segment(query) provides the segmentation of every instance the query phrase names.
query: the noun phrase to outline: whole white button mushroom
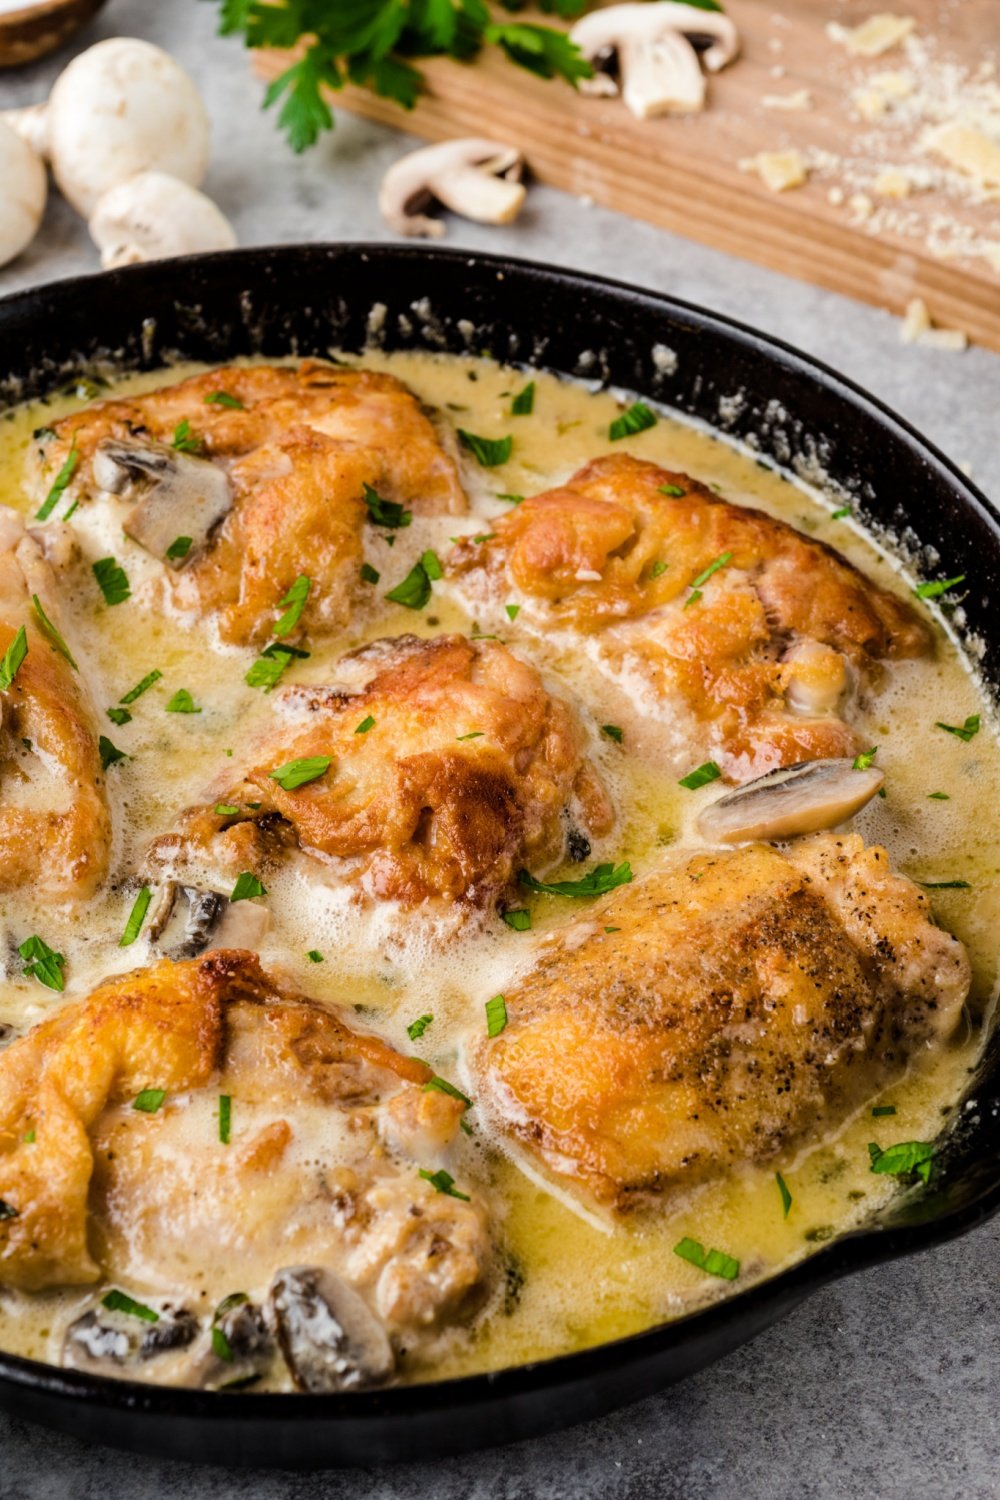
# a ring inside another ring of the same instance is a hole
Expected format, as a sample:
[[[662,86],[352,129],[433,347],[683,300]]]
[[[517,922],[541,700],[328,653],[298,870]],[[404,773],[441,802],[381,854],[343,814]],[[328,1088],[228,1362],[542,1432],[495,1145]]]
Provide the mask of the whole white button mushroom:
[[[80,213],[89,217],[103,193],[139,173],[158,170],[196,188],[203,181],[208,162],[210,130],[206,110],[194,82],[173,58],[152,43],[120,36],[97,44],[77,56],[57,79],[47,105],[9,113],[6,120],[48,156],[58,187]]]
[[[44,164],[27,143],[0,120],[0,265],[4,265],[22,252],[33,238],[41,222],[47,198],[47,182]]]
[[[102,267],[108,269],[139,262],[204,251],[230,249],[237,243],[232,226],[213,202],[194,187],[161,171],[146,171],[116,185],[99,198],[89,222],[91,236],[102,252]]]

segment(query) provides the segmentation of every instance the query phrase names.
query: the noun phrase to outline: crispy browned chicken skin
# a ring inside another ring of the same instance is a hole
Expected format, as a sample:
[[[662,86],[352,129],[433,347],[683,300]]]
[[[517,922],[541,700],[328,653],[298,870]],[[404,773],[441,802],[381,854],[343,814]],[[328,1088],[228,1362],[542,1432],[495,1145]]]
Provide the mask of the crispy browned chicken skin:
[[[279,603],[299,575],[313,582],[302,632],[316,638],[347,623],[363,560],[364,486],[420,515],[459,513],[467,508],[456,467],[413,394],[392,376],[307,361],[297,367],[224,367],[143,395],[99,401],[55,423],[55,437],[40,443],[37,453],[39,499],[44,496],[73,449],[78,457],[66,501],[92,502],[103,489],[93,466],[107,452],[145,451],[184,470],[189,483],[197,484],[198,462],[215,461],[229,477],[231,509],[205,538],[195,537],[187,555],[165,571],[165,583],[177,605],[198,615],[214,615],[223,641],[252,645],[266,639],[279,612]],[[187,533],[190,524],[181,517],[175,534]]]
[[[953,1031],[969,988],[970,968],[962,944],[932,924],[927,898],[907,879],[892,874],[884,848],[865,848],[859,836],[820,835],[779,850],[754,844],[730,853],[697,855],[625,887],[552,939],[531,971],[506,987],[507,1029],[476,1050],[477,1102],[490,1106],[505,1132],[538,1156],[547,1170],[602,1207],[620,1210],[661,1201],[747,1162],[762,1162],[848,1116],[866,1097],[900,1074],[914,1054]]]
[[[457,1131],[463,1104],[439,1090],[424,1090],[432,1070],[267,976],[252,953],[221,950],[181,965],[167,962],[114,979],[37,1027],[0,1056],[0,1194],[10,1216],[0,1221],[0,1283],[29,1290],[110,1279],[191,1297],[265,1285],[281,1266],[317,1264],[333,1270],[362,1294],[390,1330],[426,1330],[466,1313],[481,1301],[490,1268],[491,1245],[483,1206],[436,1192],[417,1170],[434,1168]],[[231,1141],[219,1140],[218,1096],[231,1098]],[[152,1114],[133,1107],[140,1092],[154,1086],[166,1095]]]
[[[339,673],[359,683],[341,688],[291,687],[276,695],[277,722],[240,779],[217,782],[203,807],[191,809],[155,847],[165,861],[204,857],[227,871],[264,870],[289,841],[327,861],[350,861],[339,869],[376,898],[396,898],[410,906],[432,897],[483,907],[503,896],[521,865],[546,866],[564,853],[569,818],[593,835],[610,830],[612,807],[584,753],[584,733],[569,706],[548,693],[537,671],[498,643],[451,636],[426,639],[409,636],[379,641],[340,660]],[[270,774],[282,765],[315,757],[330,757],[329,770],[309,783],[286,792]],[[219,805],[240,811],[218,814]]]
[[[0,657],[13,642],[21,625],[26,627],[28,651],[8,690],[0,692],[0,891],[26,890],[57,897],[89,897],[107,872],[111,827],[93,710],[79,675],[43,630],[31,598],[37,596],[47,617],[59,628],[60,616],[55,580],[36,539],[25,531],[21,517],[0,507]]]
[[[450,555],[447,572],[475,599],[505,602],[513,590],[541,608],[523,611],[518,623],[541,630],[564,626],[601,637],[600,656],[611,667],[635,670],[666,704],[684,706],[703,736],[703,753],[712,753],[731,780],[742,781],[784,764],[856,753],[859,740],[840,712],[854,676],[864,682],[880,660],[920,655],[930,650],[929,632],[905,603],[870,582],[837,553],[765,513],[727,503],[696,480],[624,454],[595,459],[559,488],[528,498],[493,525],[495,536],[483,542],[461,541]],[[696,591],[693,585],[714,564],[718,564]]]

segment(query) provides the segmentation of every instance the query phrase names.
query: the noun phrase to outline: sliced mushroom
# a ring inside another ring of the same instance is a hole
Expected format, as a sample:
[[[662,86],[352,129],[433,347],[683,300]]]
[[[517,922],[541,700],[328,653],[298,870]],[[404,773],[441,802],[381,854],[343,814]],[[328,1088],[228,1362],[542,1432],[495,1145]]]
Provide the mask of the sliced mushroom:
[[[124,531],[142,546],[173,568],[181,568],[205,546],[211,533],[232,507],[232,490],[226,472],[210,460],[139,440],[105,442],[96,449],[92,462],[93,480],[101,489],[126,498],[140,497],[123,522]],[[179,553],[174,544],[180,539],[189,539],[189,546]]]
[[[211,890],[170,882],[162,886],[147,928],[148,937],[165,956],[176,961],[197,956],[210,948],[231,947],[257,951],[269,924],[268,909],[249,901],[233,903],[225,896]]]
[[[268,1293],[279,1345],[296,1387],[311,1393],[329,1393],[366,1388],[384,1383],[394,1372],[395,1358],[385,1329],[354,1289],[332,1272],[320,1267],[301,1267],[279,1270]]]
[[[727,794],[703,810],[696,821],[700,834],[714,842],[735,843],[757,840],[779,840],[835,827],[863,808],[878,792],[884,783],[883,773],[875,767],[856,769],[852,760],[839,758],[808,762],[773,771]]]
[[[208,1388],[218,1388],[246,1384],[268,1373],[276,1353],[275,1341],[261,1308],[242,1293],[236,1293],[224,1299],[215,1312],[210,1335],[211,1345],[200,1370],[200,1384]]]
[[[166,1303],[155,1309],[156,1320],[152,1321],[125,1311],[108,1309],[102,1302],[77,1318],[67,1329],[63,1347],[62,1362],[66,1367],[101,1372],[119,1373],[123,1366],[138,1363],[186,1348],[194,1341],[199,1331],[198,1321],[189,1310]]]
[[[739,37],[733,22],[722,13],[671,0],[656,0],[649,4],[627,3],[596,10],[576,22],[569,35],[595,69],[595,78],[581,81],[581,91],[606,95],[621,92],[625,104],[637,117],[646,118],[665,113],[691,113],[704,108],[705,82],[701,67],[715,73],[739,55]]]
[[[467,218],[481,223],[506,224],[516,219],[525,199],[525,188],[520,179],[525,163],[519,150],[486,139],[470,138],[444,142],[413,151],[393,164],[383,178],[379,193],[379,206],[386,221],[397,234],[441,238],[445,232],[444,223],[423,213],[433,200]]]

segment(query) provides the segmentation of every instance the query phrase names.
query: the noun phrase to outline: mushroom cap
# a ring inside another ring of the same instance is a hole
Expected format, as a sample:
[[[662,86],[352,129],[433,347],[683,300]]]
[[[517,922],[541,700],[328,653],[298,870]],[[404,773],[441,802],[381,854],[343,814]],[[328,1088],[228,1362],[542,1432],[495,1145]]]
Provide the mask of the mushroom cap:
[[[399,234],[439,237],[445,232],[442,224],[421,212],[434,199],[455,212],[482,223],[509,223],[517,216],[524,202],[525,190],[520,178],[525,162],[519,149],[484,138],[459,138],[416,149],[394,162],[385,173],[379,191],[379,207],[386,221]]]
[[[0,266],[16,257],[32,240],[41,222],[47,198],[47,182],[44,164],[27,143],[9,126],[0,121]]]
[[[182,180],[160,171],[144,171],[109,189],[97,202],[89,222],[90,235],[101,250],[104,268],[204,251],[233,248],[237,238],[227,219],[209,198]]]
[[[735,843],[759,840],[781,840],[837,827],[861,809],[878,793],[884,782],[883,772],[874,766],[858,767],[848,758],[832,758],[797,764],[770,772],[726,794],[701,811],[697,821],[699,833],[716,842]]]
[[[571,29],[570,36],[589,62],[603,52],[618,48],[625,42],[654,42],[671,32],[690,36],[709,36],[713,42],[702,55],[701,61],[708,71],[717,71],[735,59],[739,51],[739,37],[734,23],[723,12],[706,10],[679,0],[652,0],[652,3],[622,3],[594,11],[581,18]]]
[[[80,213],[89,217],[103,193],[141,172],[157,169],[196,187],[203,181],[208,162],[210,132],[207,114],[195,84],[175,60],[152,43],[120,36],[97,44],[75,58],[57,79],[48,104],[48,144],[54,175],[62,192]]]

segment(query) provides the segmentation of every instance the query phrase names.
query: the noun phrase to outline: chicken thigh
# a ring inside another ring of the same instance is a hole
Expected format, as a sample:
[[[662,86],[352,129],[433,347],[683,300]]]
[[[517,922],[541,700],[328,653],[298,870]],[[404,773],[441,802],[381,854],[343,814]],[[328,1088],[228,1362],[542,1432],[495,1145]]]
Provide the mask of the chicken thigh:
[[[0,891],[23,890],[50,897],[83,898],[92,894],[108,870],[111,825],[93,709],[62,632],[55,579],[37,538],[26,531],[18,514],[0,507],[0,652],[20,656],[19,633],[23,627],[26,651],[0,695]]]
[[[880,661],[929,653],[930,634],[908,605],[871,582],[831,549],[762,512],[728,503],[695,480],[625,455],[594,460],[558,488],[529,498],[494,524],[490,538],[460,541],[446,567],[475,608],[522,600],[518,623],[543,634],[566,627],[594,638],[600,664],[646,686],[653,708],[681,723],[684,766],[711,754],[731,781],[742,781],[803,760],[853,755],[861,746],[845,715],[852,689],[871,680]]]
[[[300,577],[311,583],[301,632],[314,640],[346,624],[360,580],[368,496],[390,504],[407,515],[457,514],[467,508],[456,467],[416,399],[401,382],[388,375],[306,361],[298,367],[224,367],[146,394],[97,402],[43,430],[34,452],[34,485],[44,513],[55,479],[68,470],[65,505],[113,507],[126,533],[164,566],[160,582],[175,606],[196,618],[211,616],[227,644],[258,644],[269,636],[286,595]]]
[[[585,754],[585,734],[570,706],[548,693],[537,671],[496,642],[453,636],[425,639],[409,636],[378,641],[340,659],[338,687],[292,687],[275,694],[275,724],[237,778],[228,769],[201,806],[193,808],[154,847],[155,857],[174,874],[192,865],[207,873],[265,872],[294,844],[379,899],[394,898],[411,907],[431,897],[482,909],[504,896],[521,865],[545,866],[562,856],[571,830],[576,849],[588,847],[580,829],[597,836],[610,830],[613,809]],[[297,767],[312,773],[299,782]]]
[[[200,960],[155,966],[116,978],[16,1041],[0,1059],[0,1283],[29,1290],[112,1281],[116,1291],[91,1307],[67,1330],[67,1362],[138,1377],[203,1383],[227,1375],[225,1350],[213,1368],[208,1318],[241,1305],[258,1375],[266,1372],[278,1341],[297,1385],[328,1390],[390,1377],[397,1347],[408,1346],[477,1311],[487,1293],[493,1258],[486,1209],[472,1194],[445,1190],[455,1180],[440,1166],[457,1132],[465,1103],[433,1085],[432,1070],[266,975],[254,954],[218,949]],[[332,1325],[339,1324],[365,1356],[337,1375]]]
[[[535,966],[505,989],[508,1023],[500,1035],[480,1043],[474,1057],[477,1104],[489,1107],[503,1131],[540,1159],[548,1172],[606,1211],[663,1202],[745,1163],[760,1163],[844,1120],[864,1099],[904,1072],[910,1057],[953,1032],[970,986],[970,966],[962,944],[932,924],[927,898],[911,881],[892,873],[884,849],[864,846],[860,837],[823,834],[779,849],[759,844],[674,862],[619,891],[549,940]]]

